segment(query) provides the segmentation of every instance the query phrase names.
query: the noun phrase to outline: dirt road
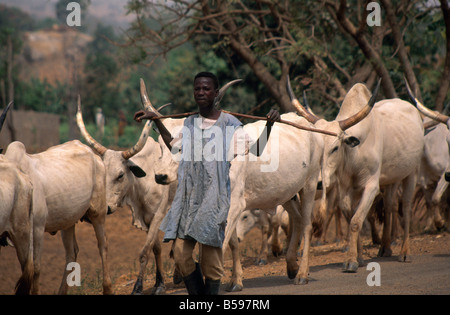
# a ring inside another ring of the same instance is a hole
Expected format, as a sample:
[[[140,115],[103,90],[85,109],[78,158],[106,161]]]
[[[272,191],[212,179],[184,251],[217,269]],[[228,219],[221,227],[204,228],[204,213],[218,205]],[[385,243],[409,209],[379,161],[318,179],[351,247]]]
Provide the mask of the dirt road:
[[[369,261],[374,262],[380,267],[371,267],[369,271],[364,267],[359,268],[358,272],[353,274],[341,272],[342,263],[336,263],[311,267],[310,274],[310,282],[306,285],[292,285],[293,281],[288,280],[286,276],[266,276],[249,279],[244,281],[245,289],[239,294],[259,295],[272,294],[293,295],[304,295],[309,294],[318,295],[343,294],[347,295],[358,294],[404,295],[408,294],[421,294],[446,295],[450,294],[450,254],[427,255],[415,256],[413,263],[400,263],[394,258],[374,258]],[[379,283],[377,283],[376,268],[379,268]]]
[[[243,295],[252,294],[256,295],[293,294],[299,295],[320,294],[450,294],[450,233],[428,234],[413,233],[411,237],[411,247],[412,263],[401,263],[396,261],[396,257],[384,258],[377,258],[378,246],[374,246],[368,238],[364,239],[363,256],[366,261],[380,263],[380,286],[369,287],[366,281],[371,271],[362,266],[355,274],[341,273],[341,265],[345,258],[342,246],[332,243],[312,248],[310,264],[310,282],[303,286],[294,285],[292,280],[287,278],[285,257],[270,257],[266,266],[255,266],[254,261],[260,248],[260,235],[258,230],[254,229],[248,235],[240,247],[244,272],[244,291],[237,293]],[[107,232],[109,244],[109,258],[115,294],[126,295],[131,293],[139,268],[138,257],[145,240],[146,233],[131,226],[131,214],[127,211],[121,211],[107,217]],[[82,280],[81,287],[70,288],[69,294],[85,294],[96,295],[101,294],[101,263],[92,226],[86,223],[78,223],[76,233],[80,251],[77,260],[81,265]],[[58,289],[65,263],[63,246],[59,234],[52,236],[46,234],[42,259],[41,294],[55,294]],[[1,248],[0,259],[0,296],[14,293],[14,285],[20,275],[20,268],[13,247]],[[167,294],[186,294],[183,285],[173,285],[172,280],[173,261],[169,259],[170,244],[163,244],[163,256],[166,280]],[[152,259],[148,266],[147,279],[144,283],[144,293],[149,294],[154,282],[154,264]],[[226,255],[225,265],[226,271],[222,288],[231,276],[231,263],[230,256]],[[401,245],[397,244],[392,247],[394,255],[399,253]],[[221,294],[233,295],[222,290]]]

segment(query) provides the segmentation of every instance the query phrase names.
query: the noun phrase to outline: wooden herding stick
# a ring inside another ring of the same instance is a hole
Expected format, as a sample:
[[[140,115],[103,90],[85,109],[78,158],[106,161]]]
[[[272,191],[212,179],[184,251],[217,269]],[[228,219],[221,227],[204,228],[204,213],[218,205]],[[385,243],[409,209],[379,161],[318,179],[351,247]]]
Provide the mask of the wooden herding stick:
[[[299,125],[295,123],[289,121],[283,120],[277,121],[280,123],[286,124],[297,128],[303,130],[320,133],[332,136],[337,136],[337,134],[336,133],[325,130],[314,128]],[[189,116],[200,113],[198,112],[186,112],[188,113],[174,114],[166,115],[153,117],[152,120],[156,119],[175,118],[181,118]],[[257,120],[263,120],[267,121],[269,119],[266,117],[256,116],[244,114],[236,113],[224,110],[221,110],[221,111],[235,116],[240,117]]]

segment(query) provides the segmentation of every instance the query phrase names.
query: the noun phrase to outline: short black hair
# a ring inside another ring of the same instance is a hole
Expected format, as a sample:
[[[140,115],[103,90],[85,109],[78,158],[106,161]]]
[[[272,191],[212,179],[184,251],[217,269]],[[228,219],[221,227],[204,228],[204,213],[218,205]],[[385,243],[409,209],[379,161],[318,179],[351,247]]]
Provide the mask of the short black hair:
[[[212,79],[216,90],[217,89],[219,88],[219,83],[218,79],[216,75],[210,72],[200,72],[195,76],[194,81],[194,83],[196,79],[202,77],[207,77]]]

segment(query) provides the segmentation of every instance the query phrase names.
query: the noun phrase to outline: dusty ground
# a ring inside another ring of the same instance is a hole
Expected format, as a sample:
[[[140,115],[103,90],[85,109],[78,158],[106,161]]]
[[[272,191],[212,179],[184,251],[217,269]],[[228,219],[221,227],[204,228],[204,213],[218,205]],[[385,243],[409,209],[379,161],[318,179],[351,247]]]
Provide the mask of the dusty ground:
[[[107,217],[107,230],[109,242],[109,256],[115,294],[126,295],[131,293],[139,268],[138,257],[145,240],[146,233],[135,228],[131,224],[131,215],[129,211],[123,210]],[[82,285],[71,289],[69,294],[101,294],[101,263],[92,226],[86,223],[79,223],[77,227],[77,239],[80,250],[78,258],[81,267]],[[261,236],[258,229],[253,229],[240,245],[245,279],[249,279],[266,276],[286,276],[286,269],[285,256],[277,257],[269,256],[268,264],[264,266],[256,266],[254,262],[258,254]],[[46,233],[42,258],[41,294],[55,294],[58,289],[65,263],[63,246],[59,234],[52,236]],[[444,255],[450,255],[450,233],[446,232],[431,234],[425,234],[414,232],[411,237],[411,252],[413,256],[429,254]],[[13,247],[1,248],[0,261],[0,294],[5,295],[13,293],[15,283],[20,275],[20,268]],[[329,243],[325,245],[313,247],[310,265],[317,266],[344,262],[345,255],[342,251],[342,244]],[[168,257],[170,244],[163,244],[163,257],[165,269],[167,293],[183,293],[183,285],[173,285],[172,278],[173,262]],[[369,259],[377,256],[378,246],[372,245],[367,235],[364,239],[364,258]],[[152,258],[148,265],[148,277],[144,285],[144,293],[148,293],[154,283],[154,263]],[[225,262],[226,274],[222,282],[226,283],[231,274],[231,257],[227,253]],[[396,243],[393,247],[394,256],[399,253],[400,245]],[[329,234],[332,241],[334,232],[331,227]]]

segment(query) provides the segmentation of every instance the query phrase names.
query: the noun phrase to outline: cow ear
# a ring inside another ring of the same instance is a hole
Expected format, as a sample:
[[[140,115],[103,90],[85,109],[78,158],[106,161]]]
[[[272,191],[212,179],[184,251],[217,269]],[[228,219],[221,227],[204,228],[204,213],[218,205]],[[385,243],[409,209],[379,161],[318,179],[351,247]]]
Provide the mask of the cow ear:
[[[134,163],[130,161],[128,161],[128,167],[130,170],[136,177],[141,178],[146,176],[146,174],[144,170]]]
[[[359,139],[353,136],[349,136],[351,137],[348,137],[344,139],[344,143],[350,146],[350,147],[354,147],[360,144],[360,143]]]

